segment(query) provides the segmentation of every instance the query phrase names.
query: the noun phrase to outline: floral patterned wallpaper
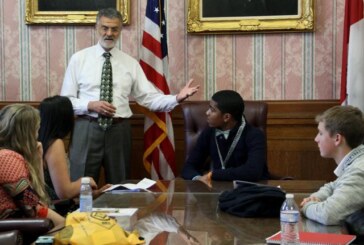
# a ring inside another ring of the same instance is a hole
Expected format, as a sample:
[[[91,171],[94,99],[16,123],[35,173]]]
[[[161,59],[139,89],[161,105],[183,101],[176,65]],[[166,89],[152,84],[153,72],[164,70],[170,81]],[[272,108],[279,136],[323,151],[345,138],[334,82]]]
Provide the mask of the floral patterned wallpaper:
[[[344,7],[344,0],[315,0],[315,32],[307,33],[236,34],[232,35],[194,35],[187,33],[186,28],[188,0],[182,1],[167,0],[166,10],[169,48],[169,82],[172,93],[177,93],[191,77],[201,86],[200,92],[193,97],[194,101],[208,99],[215,91],[223,89],[235,89],[246,99],[257,100],[287,100],[338,99],[340,90],[342,35]],[[70,56],[76,51],[94,44],[98,41],[93,26],[47,25],[25,25],[25,0],[0,0],[0,100],[13,101],[38,101],[48,96],[59,94],[65,70]],[[146,0],[131,0],[131,25],[124,26],[118,47],[138,59],[144,20]]]

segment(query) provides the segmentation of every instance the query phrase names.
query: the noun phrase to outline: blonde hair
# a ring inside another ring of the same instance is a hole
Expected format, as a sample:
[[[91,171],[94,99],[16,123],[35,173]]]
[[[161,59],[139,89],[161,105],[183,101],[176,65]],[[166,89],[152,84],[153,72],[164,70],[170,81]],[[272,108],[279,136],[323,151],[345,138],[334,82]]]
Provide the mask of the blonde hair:
[[[13,104],[4,107],[0,112],[0,148],[12,150],[22,155],[26,161],[29,172],[31,185],[42,201],[48,203],[49,198],[46,193],[44,184],[40,178],[40,173],[43,171],[41,163],[41,159],[38,153],[37,146],[37,138],[40,121],[39,111],[31,106],[23,104]]]

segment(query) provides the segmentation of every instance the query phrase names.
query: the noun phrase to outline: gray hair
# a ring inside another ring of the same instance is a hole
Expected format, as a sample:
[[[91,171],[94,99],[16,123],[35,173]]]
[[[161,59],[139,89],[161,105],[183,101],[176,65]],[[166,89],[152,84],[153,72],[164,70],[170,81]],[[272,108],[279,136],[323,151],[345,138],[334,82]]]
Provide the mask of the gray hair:
[[[96,17],[96,23],[97,25],[101,17],[106,17],[112,19],[116,18],[119,19],[120,23],[123,23],[123,18],[121,14],[117,9],[113,8],[107,8],[103,9],[100,9]]]

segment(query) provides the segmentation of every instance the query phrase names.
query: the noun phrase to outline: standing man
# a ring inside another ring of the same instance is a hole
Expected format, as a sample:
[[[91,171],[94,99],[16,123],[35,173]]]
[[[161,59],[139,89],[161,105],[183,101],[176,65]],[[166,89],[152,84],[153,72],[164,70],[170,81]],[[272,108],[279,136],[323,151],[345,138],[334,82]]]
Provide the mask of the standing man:
[[[165,95],[157,91],[153,84],[148,81],[138,61],[114,47],[120,36],[122,25],[122,15],[115,9],[110,8],[99,10],[96,20],[96,30],[100,38],[96,45],[79,51],[72,56],[65,74],[61,95],[69,97],[72,102],[74,111],[77,116],[70,149],[71,175],[72,180],[85,176],[91,176],[98,182],[100,168],[103,163],[105,171],[106,182],[116,184],[128,178],[130,170],[131,136],[130,124],[128,119],[132,114],[129,104],[129,96],[133,97],[138,103],[154,111],[170,111],[177,105],[198,91],[199,86],[191,87],[192,80],[176,95]]]
[[[301,204],[303,214],[308,218],[326,225],[339,225],[347,216],[364,207],[364,148],[363,144],[364,134],[364,120],[363,113],[357,108],[350,106],[336,106],[327,110],[322,114],[315,117],[318,124],[318,133],[315,139],[320,151],[321,156],[325,158],[331,158],[335,160],[337,167],[334,172],[337,176],[336,180],[326,184],[316,192],[305,198]]]

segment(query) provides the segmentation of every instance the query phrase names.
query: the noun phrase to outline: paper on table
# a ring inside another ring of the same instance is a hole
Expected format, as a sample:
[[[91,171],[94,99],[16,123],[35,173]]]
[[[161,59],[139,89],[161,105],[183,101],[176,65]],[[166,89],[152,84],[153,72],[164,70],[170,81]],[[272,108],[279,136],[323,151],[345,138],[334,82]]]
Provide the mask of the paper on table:
[[[150,187],[156,183],[156,181],[146,178],[144,178],[144,179],[140,181],[136,184],[129,183],[123,184],[119,184],[113,185],[110,187],[104,190],[104,192],[112,191],[113,190],[118,188],[123,187],[131,191],[136,190],[137,190],[141,189],[146,190]]]
[[[114,117],[124,118],[122,115],[116,113],[115,112]]]
[[[104,213],[110,217],[115,218],[120,226],[128,231],[132,231],[136,222],[137,222],[137,208],[93,208],[92,210],[95,212],[100,212]]]

